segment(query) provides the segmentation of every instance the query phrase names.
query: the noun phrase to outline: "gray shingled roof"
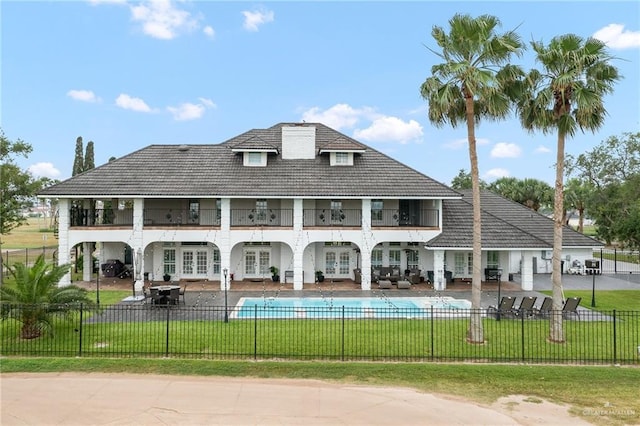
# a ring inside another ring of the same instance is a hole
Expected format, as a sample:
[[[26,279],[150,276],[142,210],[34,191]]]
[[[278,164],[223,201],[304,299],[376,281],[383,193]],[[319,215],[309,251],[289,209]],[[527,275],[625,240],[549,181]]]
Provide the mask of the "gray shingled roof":
[[[40,196],[73,198],[134,196],[149,197],[319,197],[354,198],[366,197],[419,198],[459,198],[460,194],[443,184],[345,135],[319,123],[306,123],[316,127],[316,150],[342,137],[353,147],[362,147],[364,153],[355,156],[353,166],[329,166],[329,155],[321,155],[309,160],[283,160],[280,155],[269,155],[267,167],[244,167],[241,154],[233,153],[232,147],[242,148],[245,141],[252,140],[281,151],[281,127],[290,123],[281,123],[268,129],[251,130],[218,145],[151,145],[40,191]]]
[[[548,249],[553,247],[553,220],[522,205],[507,199],[488,190],[483,190],[481,194],[482,226],[482,249],[519,248],[535,248]],[[473,240],[473,223],[472,194],[470,190],[459,190],[465,196],[461,199],[443,201],[442,233],[427,243],[427,247],[456,248],[471,248]],[[569,227],[565,227],[563,231],[563,247],[591,247],[604,246],[601,242],[575,231]]]

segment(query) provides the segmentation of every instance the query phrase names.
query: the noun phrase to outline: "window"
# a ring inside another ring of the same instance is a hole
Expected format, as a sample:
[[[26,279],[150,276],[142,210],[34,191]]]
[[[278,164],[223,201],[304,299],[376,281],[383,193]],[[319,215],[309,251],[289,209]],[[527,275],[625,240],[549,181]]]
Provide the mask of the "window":
[[[199,218],[200,209],[200,205],[199,200],[190,200],[189,203],[189,220],[192,222],[197,222]]]
[[[381,249],[373,249],[371,255],[371,263],[372,267],[382,267],[383,263],[383,253]]]
[[[343,152],[337,152],[336,151],[335,156],[336,165],[348,165],[349,163],[349,153]]]
[[[333,201],[332,199],[331,204],[331,221],[334,222],[340,222],[345,218],[344,214],[342,210],[342,202],[340,201]]]
[[[260,199],[256,201],[256,220],[259,221],[266,221],[267,217],[267,201],[264,199]]]
[[[455,275],[465,276],[466,275],[473,275],[473,253],[469,252],[470,253],[455,253],[454,258],[454,271]]]
[[[252,166],[258,166],[262,165],[262,153],[260,152],[247,152],[247,165]]]
[[[372,200],[371,205],[371,217],[372,221],[382,221],[383,219],[383,201],[381,200]]]
[[[497,251],[488,251],[487,254],[487,268],[495,268],[495,269],[499,268],[499,252]]]
[[[389,266],[393,268],[394,267],[400,268],[401,264],[401,250],[394,249],[390,249],[389,252]]]
[[[172,248],[170,249],[164,249],[164,274],[175,274],[176,268],[176,250]]]
[[[416,250],[409,250],[411,251],[407,251],[407,261],[408,269],[419,269],[419,258],[418,251]]]
[[[220,255],[220,251],[216,248],[213,252],[213,273],[215,274],[219,274],[220,272],[220,264],[221,260]]]

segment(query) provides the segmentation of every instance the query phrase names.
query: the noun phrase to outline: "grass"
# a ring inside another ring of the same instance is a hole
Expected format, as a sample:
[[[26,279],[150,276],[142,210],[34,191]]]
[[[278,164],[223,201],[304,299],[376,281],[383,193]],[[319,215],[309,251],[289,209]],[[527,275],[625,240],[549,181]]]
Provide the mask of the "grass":
[[[45,246],[49,247],[58,245],[58,241],[54,234],[53,229],[49,228],[50,218],[28,218],[27,223],[14,229],[8,235],[2,235],[2,250],[10,249],[41,248]]]
[[[161,374],[189,376],[209,376],[301,379],[315,379],[335,382],[382,386],[396,386],[412,388],[424,392],[451,395],[465,398],[488,405],[503,396],[519,394],[572,406],[571,412],[579,416],[586,410],[598,410],[610,402],[617,410],[609,410],[609,415],[586,417],[588,421],[602,425],[636,424],[640,419],[640,401],[637,396],[640,368],[552,366],[396,363],[284,362],[213,361],[172,359],[99,359],[57,358],[4,358],[0,366],[0,373],[23,372],[73,372],[88,373],[93,372],[147,374]]]

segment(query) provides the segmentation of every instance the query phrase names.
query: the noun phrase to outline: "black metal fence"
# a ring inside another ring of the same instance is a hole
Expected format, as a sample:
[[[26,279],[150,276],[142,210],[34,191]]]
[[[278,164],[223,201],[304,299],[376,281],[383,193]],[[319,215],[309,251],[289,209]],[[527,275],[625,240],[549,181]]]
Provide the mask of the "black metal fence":
[[[511,316],[505,313],[498,319],[481,312],[484,329],[484,344],[473,344],[466,341],[471,310],[430,309],[426,310],[388,308],[373,310],[338,306],[331,308],[269,308],[259,305],[234,308],[226,312],[223,306],[175,306],[170,308],[133,305],[114,305],[101,311],[76,313],[70,317],[54,317],[53,332],[34,339],[20,338],[24,324],[14,319],[30,306],[3,306],[3,319],[0,323],[0,354],[5,356],[166,357],[208,359],[245,359],[414,361],[419,362],[437,361],[599,364],[640,365],[640,311],[580,312],[579,317],[566,319],[563,324],[565,343],[549,343],[549,320],[529,315]]]
[[[628,273],[635,274],[640,273],[640,251],[636,251],[615,249],[604,249],[604,248],[594,253],[594,258],[599,261],[599,273],[612,274],[617,274]]]

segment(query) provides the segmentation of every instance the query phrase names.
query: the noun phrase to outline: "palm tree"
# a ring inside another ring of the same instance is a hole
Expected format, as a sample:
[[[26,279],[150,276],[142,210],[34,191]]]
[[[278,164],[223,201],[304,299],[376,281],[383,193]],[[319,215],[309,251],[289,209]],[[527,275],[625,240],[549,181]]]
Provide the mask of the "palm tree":
[[[0,299],[3,317],[13,318],[22,323],[21,337],[25,339],[33,339],[41,336],[43,332],[53,333],[53,314],[58,313],[67,314],[80,310],[81,306],[87,309],[92,309],[96,306],[88,297],[86,290],[74,285],[59,287],[57,285],[61,279],[70,269],[70,265],[56,265],[46,263],[44,256],[40,255],[31,267],[19,262],[9,268],[9,272],[15,279],[15,285],[5,285],[0,288]]]
[[[472,183],[473,223],[473,253],[472,306],[474,313],[471,318],[467,341],[474,343],[484,343],[482,323],[480,314],[481,284],[481,220],[479,175],[476,148],[475,125],[483,119],[497,120],[505,118],[509,114],[511,103],[508,95],[510,89],[522,73],[519,67],[509,65],[512,55],[521,56],[524,47],[518,34],[512,31],[501,34],[495,34],[501,24],[498,18],[488,15],[482,15],[476,18],[466,15],[455,14],[449,21],[450,29],[448,34],[440,26],[434,26],[431,34],[441,50],[441,53],[430,50],[443,60],[443,63],[434,65],[431,70],[432,76],[428,77],[421,86],[421,95],[429,104],[428,116],[431,123],[439,127],[449,123],[453,128],[462,123],[466,124]]]
[[[552,265],[553,311],[555,315],[550,315],[550,340],[554,342],[564,342],[564,337],[561,312],[562,304],[561,260],[562,248],[562,235],[564,222],[563,207],[563,186],[565,142],[567,137],[573,137],[577,131],[594,131],[602,126],[606,113],[604,106],[604,96],[612,92],[614,83],[620,78],[617,68],[608,63],[612,58],[607,52],[605,44],[601,41],[593,38],[584,39],[576,35],[567,34],[553,38],[547,47],[541,42],[531,42],[537,60],[542,66],[542,71],[532,69],[525,80],[527,90],[523,91],[518,104],[519,115],[523,127],[530,131],[541,130],[544,134],[555,133],[557,137],[557,148],[554,201],[554,232]]]

